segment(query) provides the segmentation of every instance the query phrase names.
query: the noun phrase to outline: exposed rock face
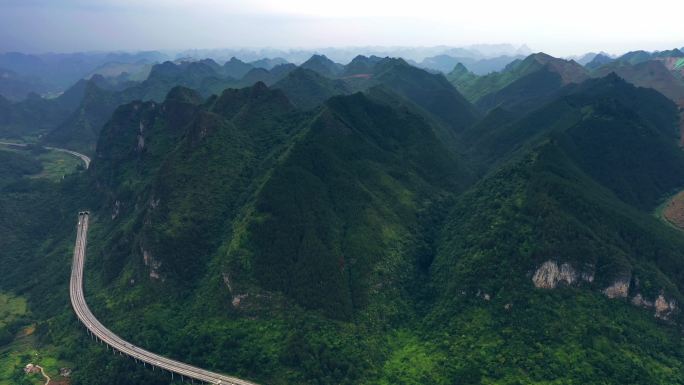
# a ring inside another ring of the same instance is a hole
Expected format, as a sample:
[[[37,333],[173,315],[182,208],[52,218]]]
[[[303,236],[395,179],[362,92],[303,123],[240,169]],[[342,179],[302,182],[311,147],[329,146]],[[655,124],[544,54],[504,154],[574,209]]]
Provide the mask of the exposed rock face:
[[[161,268],[161,262],[153,258],[153,256],[147,250],[143,250],[143,258],[145,266],[149,267],[150,269],[149,277],[152,279],[160,279],[161,277],[159,271],[160,266]]]
[[[591,283],[594,281],[594,275],[593,266],[591,271],[584,271],[580,274],[580,278],[585,281]]]
[[[634,296],[631,301],[633,305],[643,307],[650,308],[654,306],[653,302],[646,299],[642,296],[643,295],[639,293]]]
[[[142,121],[139,124],[139,133],[137,136],[137,149],[139,152],[143,150],[145,145],[144,132],[144,125]]]
[[[223,272],[222,275],[223,281],[226,286],[231,293],[232,293],[233,290],[229,274],[225,272]]]
[[[559,264],[553,260],[549,260],[540,265],[531,278],[536,288],[553,289],[563,283],[570,285],[584,281],[590,283],[594,281],[594,274],[593,269],[583,271],[579,273],[568,263]],[[668,300],[662,292],[653,300],[649,300],[640,293],[636,293],[630,302],[635,306],[650,309],[654,309],[654,317],[668,321],[677,310],[677,303],[673,300]],[[616,280],[609,286],[602,290],[602,293],[609,298],[626,298],[629,296],[631,276],[622,277]],[[635,277],[635,292],[639,287],[638,278]],[[508,303],[506,309],[509,310]]]
[[[662,292],[656,299],[654,304],[655,310],[655,317],[666,320],[673,314],[676,309],[676,304],[674,300],[669,301],[665,298]]]
[[[111,216],[112,220],[116,219],[119,215],[121,207],[121,202],[118,200],[116,200],[113,207]]]
[[[654,317],[665,320],[669,320],[671,315],[675,312],[677,308],[675,300],[669,300],[665,297],[663,293],[659,294],[657,298],[653,301],[650,301],[644,298],[641,293],[637,293],[632,299],[632,304],[642,307],[647,308],[655,308]]]
[[[559,266],[557,262],[550,260],[543,263],[535,272],[532,278],[534,285],[538,288],[551,289],[556,288],[559,283],[563,283],[570,285],[578,281],[578,278],[585,281],[592,282],[593,280],[593,273],[586,273],[578,274],[576,270],[568,263],[564,263]]]
[[[607,297],[612,298],[624,298],[628,296],[630,284],[629,279],[623,279],[625,278],[617,280],[611,285],[603,290],[603,292]]]
[[[235,307],[239,307],[241,302],[248,297],[248,294],[237,294],[239,295],[235,295],[232,300],[232,305]]]

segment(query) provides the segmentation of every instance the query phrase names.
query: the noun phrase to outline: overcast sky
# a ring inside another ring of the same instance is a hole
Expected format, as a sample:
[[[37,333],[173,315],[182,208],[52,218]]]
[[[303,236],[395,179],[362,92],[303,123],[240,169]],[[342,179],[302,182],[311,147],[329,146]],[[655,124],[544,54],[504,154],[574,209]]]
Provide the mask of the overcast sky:
[[[661,50],[684,46],[684,31],[682,21],[684,6],[681,0],[618,1],[612,0],[573,0],[557,1],[519,0],[499,1],[477,0],[462,1],[420,0],[196,0],[192,1],[170,0],[0,0],[0,51],[46,52],[65,52],[91,50],[128,50],[257,47],[290,48],[311,48],[335,46],[366,46],[370,45],[407,46],[463,45],[489,43],[526,44],[534,50],[561,56],[601,50],[618,53],[636,49]]]

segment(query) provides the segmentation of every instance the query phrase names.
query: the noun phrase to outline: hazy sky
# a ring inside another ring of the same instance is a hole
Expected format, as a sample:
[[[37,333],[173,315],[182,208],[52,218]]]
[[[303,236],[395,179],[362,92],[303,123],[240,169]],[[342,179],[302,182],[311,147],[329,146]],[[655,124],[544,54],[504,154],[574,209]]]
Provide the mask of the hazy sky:
[[[684,30],[682,20],[684,5],[681,1],[581,0],[552,1],[520,0],[499,1],[477,0],[460,1],[422,0],[196,0],[192,1],[170,0],[0,0],[0,51],[59,52],[90,50],[121,50],[256,47],[293,48],[310,48],[335,46],[399,45],[404,46],[465,45],[483,43],[498,43],[527,44],[534,50],[560,56],[600,50],[617,53],[635,49],[659,50],[684,46]]]

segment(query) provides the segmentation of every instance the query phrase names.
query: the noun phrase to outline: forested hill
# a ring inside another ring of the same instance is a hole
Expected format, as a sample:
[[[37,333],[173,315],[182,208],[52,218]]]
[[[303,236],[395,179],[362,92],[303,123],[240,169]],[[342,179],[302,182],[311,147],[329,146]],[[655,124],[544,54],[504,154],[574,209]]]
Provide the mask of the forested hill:
[[[652,214],[666,198],[684,188],[684,155],[678,145],[680,112],[672,100],[653,89],[636,87],[614,74],[593,78],[577,63],[536,54],[481,82],[492,96],[470,103],[446,77],[421,70],[400,59],[359,57],[345,67],[318,55],[300,69],[247,68],[234,61],[222,65],[206,61],[178,68],[172,62],[154,70],[144,89],[155,80],[196,73],[196,87],[163,82],[170,89],[155,100],[118,100],[101,126],[91,168],[47,183],[35,177],[41,167],[28,155],[2,155],[13,167],[1,167],[0,210],[9,219],[0,223],[12,237],[3,238],[2,267],[19,255],[31,261],[31,285],[14,275],[0,287],[27,296],[41,343],[50,344],[74,369],[73,384],[164,384],[167,378],[112,355],[89,341],[66,306],[70,239],[75,217],[66,213],[88,207],[92,217],[86,272],[86,298],[97,317],[117,334],[145,348],[202,367],[268,384],[530,384],[534,383],[659,384],[684,383],[681,304],[684,299],[684,235]],[[227,88],[203,75],[229,72],[270,79],[239,88]],[[122,95],[121,91],[84,85],[84,94]],[[77,120],[85,121],[92,106],[82,101]],[[27,207],[26,216],[7,207]],[[45,242],[26,245],[33,235]],[[461,79],[476,79],[459,68]]]

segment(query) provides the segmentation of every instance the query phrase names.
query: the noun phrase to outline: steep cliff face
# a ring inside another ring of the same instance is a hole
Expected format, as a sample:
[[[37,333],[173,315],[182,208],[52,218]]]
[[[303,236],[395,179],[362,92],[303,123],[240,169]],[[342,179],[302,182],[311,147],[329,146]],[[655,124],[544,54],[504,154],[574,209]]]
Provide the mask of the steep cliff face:
[[[553,289],[563,283],[567,285],[579,284],[581,280],[590,283],[594,280],[594,271],[583,271],[578,273],[573,266],[568,263],[563,263],[559,266],[557,262],[552,260],[550,260],[543,263],[535,272],[532,278],[533,282],[536,288]]]

